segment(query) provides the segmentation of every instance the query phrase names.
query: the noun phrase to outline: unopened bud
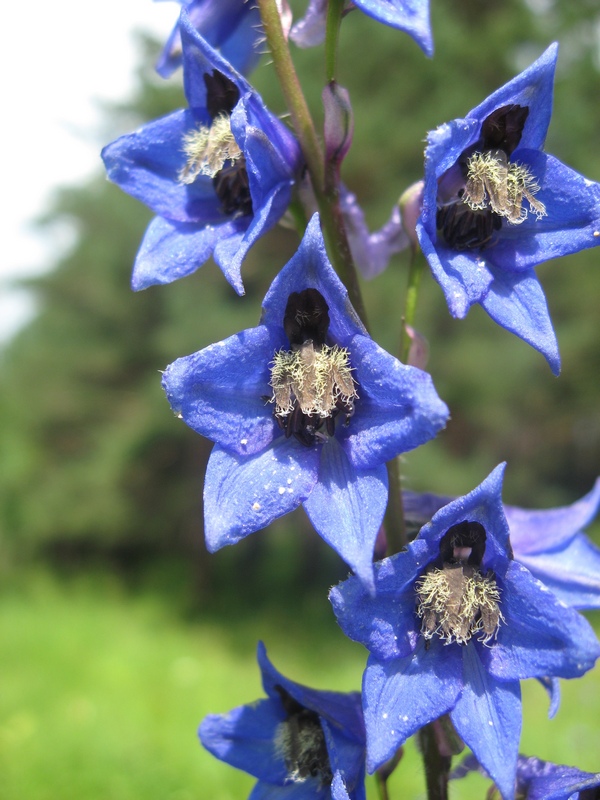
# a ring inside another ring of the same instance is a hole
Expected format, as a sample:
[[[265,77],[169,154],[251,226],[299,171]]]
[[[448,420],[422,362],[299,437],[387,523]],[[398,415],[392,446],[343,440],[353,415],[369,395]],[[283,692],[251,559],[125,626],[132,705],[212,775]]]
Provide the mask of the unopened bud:
[[[419,247],[418,238],[416,232],[416,225],[421,213],[424,184],[422,180],[413,184],[405,190],[399,199],[398,204],[401,210],[402,220],[403,227],[414,249]]]

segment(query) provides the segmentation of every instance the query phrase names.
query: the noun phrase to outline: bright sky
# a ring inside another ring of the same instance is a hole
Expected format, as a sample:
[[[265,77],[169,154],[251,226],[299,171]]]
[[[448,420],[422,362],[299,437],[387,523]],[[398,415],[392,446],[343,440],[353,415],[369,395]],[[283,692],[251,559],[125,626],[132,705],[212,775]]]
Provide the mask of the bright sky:
[[[181,6],[175,2],[153,2],[149,0],[104,0],[100,3],[77,0],[34,0],[33,4],[13,0],[4,8],[4,38],[0,51],[1,92],[4,122],[0,130],[2,161],[2,257],[0,261],[0,342],[26,321],[33,312],[31,301],[25,293],[11,290],[8,284],[11,279],[39,273],[71,240],[71,231],[56,231],[51,238],[38,236],[29,226],[30,221],[44,212],[55,187],[73,184],[101,169],[98,135],[98,102],[125,98],[132,87],[136,55],[132,32],[137,29],[148,30],[164,41],[176,21]]]

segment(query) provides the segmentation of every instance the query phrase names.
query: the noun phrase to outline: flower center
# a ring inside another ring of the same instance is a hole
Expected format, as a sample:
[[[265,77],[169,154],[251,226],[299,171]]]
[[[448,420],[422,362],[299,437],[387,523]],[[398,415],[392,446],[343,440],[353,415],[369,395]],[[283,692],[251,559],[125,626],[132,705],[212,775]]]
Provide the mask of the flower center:
[[[519,143],[529,110],[526,106],[510,105],[498,109],[488,116],[482,125],[480,139],[473,149],[462,154],[455,166],[439,179],[437,225],[441,236],[451,248],[459,250],[481,248],[489,244],[505,222],[511,225],[521,224],[532,212],[538,220],[547,215],[546,206],[535,197],[540,187],[530,169],[523,164],[508,160]]]
[[[289,780],[299,783],[311,778],[318,778],[321,786],[330,785],[333,778],[324,733],[317,713],[304,707],[290,696],[281,686],[276,686],[288,718],[277,726],[275,737],[275,746],[285,762]]]
[[[231,162],[231,166],[244,157],[231,131],[230,118],[227,114],[221,113],[214,120],[210,127],[202,126],[185,134],[183,138],[183,149],[187,160],[178,177],[180,182],[187,184],[193,183],[200,174],[213,178],[222,170],[227,162]]]
[[[485,530],[478,522],[464,522],[450,528],[443,538],[440,547],[443,563],[441,567],[431,566],[415,584],[417,599],[417,614],[422,619],[421,634],[429,641],[435,634],[447,644],[453,643],[466,644],[475,634],[480,641],[486,643],[496,636],[500,623],[503,619],[500,607],[500,593],[493,572],[482,573],[479,568],[485,547]]]
[[[292,349],[277,351],[272,362],[270,385],[273,391],[270,401],[275,404],[274,415],[288,438],[293,435],[303,444],[311,446],[317,441],[324,441],[335,433],[335,417],[341,412],[345,412],[347,425],[354,410],[354,399],[358,396],[347,349],[325,343],[329,322],[328,305],[317,289],[308,289],[298,293],[292,293],[289,297],[284,318],[284,326]]]
[[[529,168],[521,164],[508,162],[506,154],[501,150],[473,154],[467,161],[467,180],[461,200],[473,211],[491,208],[492,212],[507,219],[510,224],[519,224],[527,218],[528,210],[523,206],[526,199],[530,211],[535,214],[538,220],[547,215],[545,205],[534,198],[540,188]]]
[[[177,177],[182,184],[193,184],[199,176],[206,176],[211,178],[223,212],[228,215],[247,215],[252,213],[252,204],[245,158],[231,130],[231,113],[239,99],[239,91],[236,85],[216,69],[210,76],[207,72],[204,76],[207,93],[207,108],[212,118],[211,126],[201,125],[185,134],[183,138],[182,148],[187,160]]]

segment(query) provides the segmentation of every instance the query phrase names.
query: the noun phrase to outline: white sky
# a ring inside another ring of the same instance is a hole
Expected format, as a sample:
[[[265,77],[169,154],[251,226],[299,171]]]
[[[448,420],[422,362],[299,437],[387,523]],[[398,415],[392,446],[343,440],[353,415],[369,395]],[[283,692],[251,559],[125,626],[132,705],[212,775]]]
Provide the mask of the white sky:
[[[0,343],[26,321],[34,310],[26,293],[10,290],[10,279],[39,273],[70,241],[70,231],[56,231],[52,237],[37,235],[27,223],[45,211],[54,187],[74,184],[101,169],[97,101],[116,100],[127,96],[132,87],[136,55],[132,32],[137,29],[148,30],[164,41],[177,20],[180,6],[177,2],[153,2],[149,0],[103,0],[99,3],[79,0],[36,0],[32,3],[13,0],[6,4],[0,53],[1,97],[3,122],[0,128],[2,163],[1,205],[2,255],[0,262]]]

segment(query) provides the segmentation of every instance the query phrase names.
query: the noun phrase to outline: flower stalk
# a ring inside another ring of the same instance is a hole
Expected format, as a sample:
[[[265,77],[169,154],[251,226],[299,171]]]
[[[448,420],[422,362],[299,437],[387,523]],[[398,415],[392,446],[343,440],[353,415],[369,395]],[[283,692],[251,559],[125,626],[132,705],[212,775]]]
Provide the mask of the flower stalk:
[[[348,289],[352,304],[367,328],[366,313],[339,203],[339,186],[326,188],[326,171],[325,160],[312,117],[302,90],[291,56],[287,40],[284,34],[276,0],[257,0],[267,41],[278,78],[311,179],[316,201],[318,205],[325,242],[334,267]]]
[[[411,340],[406,327],[412,327],[416,316],[419,288],[425,262],[422,252],[418,247],[412,246],[411,252],[407,288],[404,312],[402,320],[400,343],[400,360],[404,363],[408,363]]]
[[[326,75],[327,83],[336,80],[337,76],[337,63],[339,36],[344,4],[344,0],[329,0],[327,10],[325,48],[326,70]]]
[[[428,800],[448,800],[448,786],[451,763],[451,756],[442,754],[435,726],[440,724],[438,720],[422,727],[418,733],[418,739],[424,763]]]

